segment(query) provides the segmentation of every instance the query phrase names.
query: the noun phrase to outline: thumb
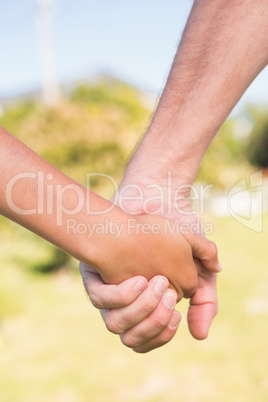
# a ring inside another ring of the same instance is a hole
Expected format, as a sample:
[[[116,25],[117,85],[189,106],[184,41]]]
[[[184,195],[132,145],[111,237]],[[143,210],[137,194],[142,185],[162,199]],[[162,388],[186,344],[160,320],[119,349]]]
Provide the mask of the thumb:
[[[201,265],[199,261],[196,261],[196,265],[199,273],[198,287],[195,293],[191,299],[187,317],[189,329],[193,337],[200,340],[205,339],[208,335],[209,329],[211,325],[212,321],[216,314],[218,309],[217,293],[216,288],[216,274],[205,269]]]

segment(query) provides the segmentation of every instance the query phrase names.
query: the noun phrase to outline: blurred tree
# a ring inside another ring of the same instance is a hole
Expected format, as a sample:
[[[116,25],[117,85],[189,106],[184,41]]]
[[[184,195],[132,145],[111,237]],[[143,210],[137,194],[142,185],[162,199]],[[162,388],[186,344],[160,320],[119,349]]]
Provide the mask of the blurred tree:
[[[106,173],[119,181],[123,172],[125,162],[146,124],[149,119],[150,113],[143,105],[140,92],[121,82],[112,82],[108,84],[100,83],[90,87],[84,86],[76,89],[70,99],[52,109],[36,103],[22,103],[8,108],[0,119],[0,124],[50,162],[68,175],[81,183],[86,184],[86,173]],[[12,224],[12,228],[17,234],[10,244],[9,260],[19,266],[34,272],[49,273],[70,266],[71,260],[66,254],[40,239]],[[99,176],[95,175],[90,181],[90,187],[107,198],[112,195],[113,187]],[[10,224],[0,225],[0,238],[6,238],[5,234],[9,225]]]
[[[151,111],[146,107],[142,93],[128,85],[119,81],[100,82],[91,86],[80,86],[75,89],[69,100],[52,109],[36,103],[24,103],[8,108],[0,119],[0,124],[65,173],[81,183],[86,184],[86,173],[105,173],[112,176],[115,180],[119,181],[123,173],[125,163],[141,134],[146,128],[151,116]],[[244,144],[245,140],[235,135],[235,119],[228,119],[210,146],[201,165],[197,180],[223,188],[232,185],[237,177],[247,174],[252,168],[248,162]],[[25,231],[16,228],[17,237],[10,250],[10,258],[17,258],[17,264],[38,272],[51,272],[71,264],[67,256],[40,239],[34,243],[34,235],[25,236]],[[90,187],[107,198],[112,195],[113,187],[96,174],[90,182]],[[258,123],[261,127],[266,128],[266,145],[262,147],[267,150],[268,135],[267,120],[266,125],[258,118]],[[5,237],[6,225],[0,224],[0,239]],[[27,243],[31,250],[26,248]]]
[[[127,112],[129,118],[139,119],[143,117],[145,109],[142,104],[141,92],[127,84],[121,81],[115,80],[114,82],[112,81],[108,84],[105,82],[100,82],[93,86],[81,85],[77,87],[72,95],[71,99],[80,103],[88,104],[92,105],[96,104],[104,106],[113,105],[118,107]]]
[[[81,86],[74,90],[70,101],[67,100],[56,108],[48,109],[40,105],[32,103],[24,103],[8,109],[0,119],[0,123],[7,129],[45,158],[65,173],[85,185],[87,172],[100,172],[108,174],[119,180],[122,174],[125,162],[149,119],[150,113],[143,105],[140,92],[124,83],[116,81],[108,84],[102,82],[92,86]],[[97,181],[94,190],[99,190]]]
[[[63,251],[53,246],[50,247],[50,252],[47,257],[47,259],[41,262],[35,262],[32,267],[33,271],[40,273],[48,273],[56,271],[63,268],[68,268],[69,266],[68,264],[71,258],[70,256]]]
[[[228,188],[229,186],[234,184],[234,180],[238,179],[240,175],[244,175],[252,170],[252,169],[248,162],[245,149],[246,138],[238,136],[235,129],[236,119],[234,118],[228,118],[208,148],[206,153],[201,163],[200,169],[196,180],[210,184],[216,187],[224,188]]]
[[[249,160],[253,165],[263,168],[268,168],[268,110],[257,108],[251,107],[249,110],[254,122],[253,130],[250,135],[247,148],[247,152]]]

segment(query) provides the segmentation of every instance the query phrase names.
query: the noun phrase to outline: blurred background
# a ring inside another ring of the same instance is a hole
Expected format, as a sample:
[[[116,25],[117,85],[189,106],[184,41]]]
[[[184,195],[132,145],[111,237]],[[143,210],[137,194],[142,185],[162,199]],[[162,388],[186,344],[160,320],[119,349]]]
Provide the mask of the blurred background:
[[[267,227],[268,105],[268,72],[267,67],[253,83],[230,116],[211,145],[202,164],[197,181],[204,184],[212,184],[205,215],[213,224],[211,239],[217,243],[223,268],[218,283],[220,309],[207,340],[199,342],[191,338],[186,325],[187,300],[177,307],[183,312],[183,321],[176,337],[166,346],[146,355],[138,355],[121,345],[119,338],[107,332],[98,313],[87,300],[78,272],[78,263],[63,252],[0,216],[0,401],[15,402],[140,401],[148,402],[179,401],[266,401],[268,396],[268,353],[267,349],[268,313]],[[61,0],[0,0],[1,7],[0,22],[0,124],[68,175],[85,185],[87,171],[111,174],[119,182],[128,156],[148,125],[166,78],[192,4],[190,0],[107,1]],[[235,211],[231,214],[227,207],[228,193],[238,184],[241,189],[235,202]],[[95,179],[93,188],[107,198],[111,195],[105,183]],[[250,175],[263,170],[262,178],[250,190]],[[256,185],[261,192],[261,198],[256,199]],[[253,200],[259,203],[252,211]]]

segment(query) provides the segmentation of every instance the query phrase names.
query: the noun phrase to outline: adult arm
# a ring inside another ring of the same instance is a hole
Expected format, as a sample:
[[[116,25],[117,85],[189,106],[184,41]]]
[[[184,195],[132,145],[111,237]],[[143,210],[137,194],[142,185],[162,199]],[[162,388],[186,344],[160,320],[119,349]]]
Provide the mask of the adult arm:
[[[254,0],[250,1],[238,0],[195,0],[165,87],[151,124],[128,165],[121,187],[129,183],[138,184],[144,187],[149,184],[159,183],[165,186],[168,171],[172,173],[174,189],[180,186],[193,184],[202,158],[210,142],[235,105],[253,80],[266,65],[268,61],[268,0]],[[105,322],[113,322],[113,327],[120,327],[122,340],[139,351],[147,351],[168,342],[175,334],[168,326],[160,328],[157,335],[152,336],[153,331],[148,331],[148,338],[142,330],[142,322],[136,323],[133,312],[143,308],[139,297],[134,303],[127,305],[119,311],[111,309],[113,305],[108,303],[109,291],[113,294],[113,302],[117,298],[116,289],[112,289],[98,282],[98,286],[90,285],[91,277],[88,277],[86,282],[90,297],[98,298],[100,304],[104,303],[107,309],[104,318]],[[201,339],[207,336],[209,327],[217,310],[216,275],[203,270],[199,264],[199,287],[191,300],[188,318],[190,330],[195,337]],[[163,303],[158,305],[158,310],[147,317],[153,330],[160,317],[164,317],[168,312]],[[186,197],[180,210],[190,209],[190,193],[185,186],[182,193]],[[119,288],[121,303],[127,295]],[[138,211],[137,202],[127,207]],[[151,297],[147,288],[147,300]],[[176,214],[173,209],[174,219]]]
[[[157,178],[163,176],[160,172],[170,170],[176,177],[178,183],[193,184],[202,158],[209,144],[235,105],[253,80],[268,63],[268,2],[264,0],[253,0],[249,1],[239,0],[196,0],[191,12],[169,75],[166,85],[151,124],[130,163],[126,173],[133,169],[137,170],[154,171]]]

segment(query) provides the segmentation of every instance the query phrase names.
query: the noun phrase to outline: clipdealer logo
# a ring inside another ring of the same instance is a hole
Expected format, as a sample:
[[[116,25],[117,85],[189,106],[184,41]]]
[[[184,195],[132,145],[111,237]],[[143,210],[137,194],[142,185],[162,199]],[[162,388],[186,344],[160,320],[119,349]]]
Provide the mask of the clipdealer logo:
[[[227,202],[228,211],[231,216],[238,222],[245,227],[253,231],[260,233],[263,229],[263,183],[262,170],[250,175],[248,180],[244,178],[238,182],[228,191]]]
[[[119,207],[125,212],[130,215],[148,214],[153,215],[169,216],[173,213],[186,216],[196,214],[195,210],[184,208],[185,202],[197,201],[201,216],[205,210],[205,198],[206,192],[213,186],[199,186],[199,188],[185,184],[177,186],[173,182],[172,174],[168,172],[166,182],[161,184],[157,183],[149,183],[145,186],[140,186],[133,183],[119,188],[117,182],[112,176],[102,173],[93,173],[87,174],[87,189],[74,181],[73,183],[62,184],[57,181],[52,173],[39,172],[26,172],[20,173],[12,177],[7,184],[5,194],[7,204],[12,211],[19,215],[56,215],[56,226],[62,226],[64,221],[70,216],[74,216],[82,211],[89,215],[104,215],[109,213],[115,208]],[[109,184],[113,186],[114,198],[114,203],[104,203],[102,208],[96,211],[96,208],[92,208],[92,201],[91,182],[97,178],[108,180]],[[21,207],[16,196],[16,186],[26,185],[24,184],[30,182],[31,194],[28,207]],[[155,205],[152,211],[151,205]]]

